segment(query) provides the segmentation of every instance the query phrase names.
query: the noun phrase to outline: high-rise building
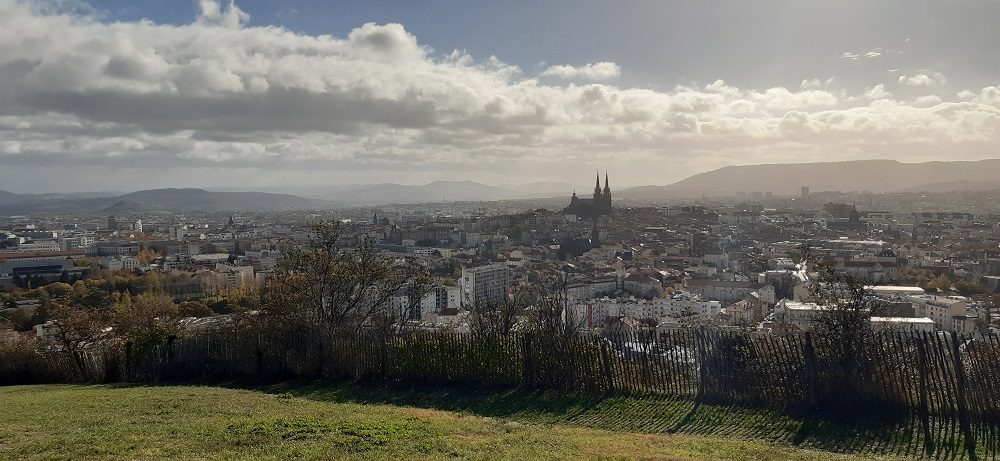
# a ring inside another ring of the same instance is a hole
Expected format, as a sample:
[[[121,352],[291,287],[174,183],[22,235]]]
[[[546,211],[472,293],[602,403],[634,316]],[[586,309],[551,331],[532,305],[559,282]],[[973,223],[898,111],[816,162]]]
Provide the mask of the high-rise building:
[[[804,199],[808,199],[810,194],[810,188],[807,186],[802,186],[800,189],[800,198]]]
[[[507,294],[511,286],[511,276],[510,271],[506,264],[500,263],[495,263],[484,266],[468,268],[463,269],[460,285],[463,305],[468,309],[473,309],[478,306],[485,306],[497,304],[506,300]]]

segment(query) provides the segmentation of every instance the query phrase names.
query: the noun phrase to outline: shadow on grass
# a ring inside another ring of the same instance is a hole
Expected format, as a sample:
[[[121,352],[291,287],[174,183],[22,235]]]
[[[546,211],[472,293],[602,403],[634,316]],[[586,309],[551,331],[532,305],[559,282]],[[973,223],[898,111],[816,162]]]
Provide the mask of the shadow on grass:
[[[490,390],[422,385],[400,387],[356,382],[297,381],[267,382],[242,380],[210,383],[216,385],[328,402],[364,404],[384,404],[432,409],[545,424],[565,424],[625,432],[654,433],[672,433],[753,440],[840,453],[942,459],[969,459],[963,448],[964,440],[954,419],[932,419],[925,426],[915,414],[868,408],[841,414],[823,414],[754,409],[657,397],[580,395],[554,391]],[[979,459],[997,459],[999,427],[995,424],[980,424],[975,427]]]

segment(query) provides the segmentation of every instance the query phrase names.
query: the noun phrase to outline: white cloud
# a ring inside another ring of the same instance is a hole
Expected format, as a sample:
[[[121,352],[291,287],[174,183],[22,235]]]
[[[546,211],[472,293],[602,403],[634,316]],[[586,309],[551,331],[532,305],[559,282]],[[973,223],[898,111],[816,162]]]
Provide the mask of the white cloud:
[[[911,75],[900,75],[898,79],[898,83],[910,86],[920,86],[943,85],[946,83],[946,79],[944,75],[938,71],[934,73],[919,73]]]
[[[885,99],[893,97],[893,94],[890,92],[885,90],[884,84],[878,84],[873,87],[866,89],[863,95],[864,98],[872,100],[876,100]]]
[[[399,24],[362,24],[344,37],[304,35],[276,27],[249,27],[246,15],[233,4],[201,3],[201,15],[188,25],[159,25],[148,22],[103,23],[91,16],[69,13],[42,14],[15,0],[0,0],[0,163],[7,172],[44,165],[114,167],[159,171],[203,167],[283,170],[455,175],[472,178],[485,174],[520,174],[540,171],[569,176],[624,158],[651,165],[677,163],[695,169],[714,168],[731,162],[812,161],[877,156],[932,156],[956,146],[974,146],[976,152],[997,152],[1000,129],[1000,89],[992,87],[965,92],[951,100],[927,97],[900,101],[880,83],[858,94],[832,88],[833,80],[806,79],[796,88],[743,89],[720,80],[704,85],[678,86],[668,90],[625,88],[607,84],[538,80],[496,57],[476,58],[463,52],[435,53]],[[612,78],[621,72],[612,62],[575,67],[551,66],[542,74],[580,79]]]
[[[608,80],[620,76],[621,72],[620,67],[616,64],[612,62],[599,62],[586,64],[582,66],[560,65],[554,65],[545,69],[540,75],[544,77],[552,77],[564,79],[583,79],[595,81]]]
[[[839,58],[857,61],[864,59],[870,59],[879,58],[885,55],[901,55],[905,53],[902,51],[878,47],[866,51],[856,52],[843,52]]]
[[[235,5],[234,0],[229,0],[227,4],[223,4],[221,0],[198,0],[197,4],[199,11],[197,21],[202,24],[211,25],[217,25],[227,27],[239,27],[245,24],[249,19],[249,15],[240,9]]]

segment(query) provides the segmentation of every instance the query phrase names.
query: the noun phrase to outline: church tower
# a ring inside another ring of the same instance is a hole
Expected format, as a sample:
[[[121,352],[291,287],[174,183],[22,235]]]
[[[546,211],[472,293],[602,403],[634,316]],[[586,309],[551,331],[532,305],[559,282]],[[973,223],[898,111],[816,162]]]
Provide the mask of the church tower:
[[[609,185],[608,174],[606,170],[605,183],[603,193],[603,197],[602,204],[606,213],[610,214],[612,209],[611,202],[611,191]]]
[[[585,198],[578,195],[574,189],[569,205],[563,209],[563,213],[569,215],[573,215],[578,219],[595,219],[601,216],[611,216],[613,211],[608,171],[605,172],[605,181],[602,189],[599,170],[595,176],[595,185],[592,198]]]

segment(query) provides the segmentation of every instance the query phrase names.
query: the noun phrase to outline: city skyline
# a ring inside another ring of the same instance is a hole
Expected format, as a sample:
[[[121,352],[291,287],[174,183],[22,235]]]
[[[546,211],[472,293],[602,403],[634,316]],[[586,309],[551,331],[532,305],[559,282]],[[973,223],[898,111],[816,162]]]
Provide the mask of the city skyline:
[[[494,184],[574,180],[608,164],[637,165],[615,173],[619,187],[669,183],[723,166],[885,158],[906,161],[995,159],[1000,116],[999,62],[981,45],[1000,38],[992,23],[1000,12],[998,2],[849,2],[821,7],[767,1],[753,6],[631,2],[611,7],[595,2],[467,6],[442,1],[416,6],[348,2],[336,5],[306,1],[284,3],[203,1],[168,5],[139,5],[120,1],[64,2],[0,0],[0,189],[29,193],[148,189],[162,187],[238,187],[249,190],[295,184],[424,183],[452,179]]]

